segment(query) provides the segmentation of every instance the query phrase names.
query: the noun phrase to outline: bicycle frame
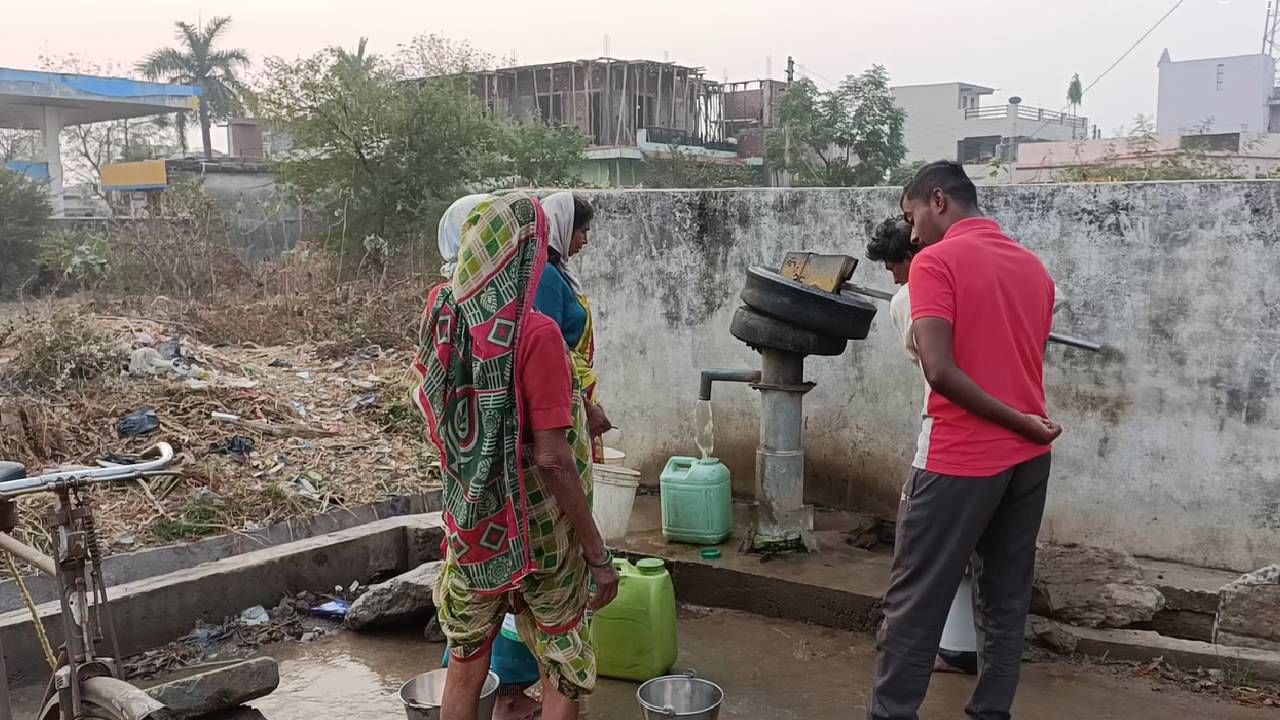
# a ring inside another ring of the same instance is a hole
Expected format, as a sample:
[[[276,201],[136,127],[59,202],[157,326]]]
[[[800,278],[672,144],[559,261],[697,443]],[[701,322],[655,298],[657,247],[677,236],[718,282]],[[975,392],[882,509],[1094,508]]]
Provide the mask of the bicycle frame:
[[[111,616],[101,564],[102,552],[91,507],[79,491],[96,484],[159,475],[173,461],[173,450],[167,443],[159,443],[143,456],[155,455],[156,459],[134,464],[68,470],[0,483],[0,518],[9,518],[0,529],[0,548],[32,564],[41,572],[55,578],[59,600],[63,640],[44,700],[44,706],[49,708],[56,697],[62,720],[73,720],[82,717],[85,698],[84,682],[96,678],[123,679],[119,643]],[[53,557],[46,556],[37,549],[23,544],[8,534],[16,520],[14,501],[16,497],[43,492],[52,492],[58,503],[45,519],[53,544]],[[0,718],[9,719],[7,678],[3,668],[3,653],[0,649],[0,711],[7,711]],[[98,646],[105,640],[109,642],[110,655],[98,655]]]

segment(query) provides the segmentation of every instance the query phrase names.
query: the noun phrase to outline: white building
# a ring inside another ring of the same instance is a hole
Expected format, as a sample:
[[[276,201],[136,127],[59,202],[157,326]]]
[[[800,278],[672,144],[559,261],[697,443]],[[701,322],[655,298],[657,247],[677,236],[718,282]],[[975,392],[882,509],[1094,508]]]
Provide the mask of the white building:
[[[900,86],[892,88],[896,103],[907,113],[904,130],[908,162],[948,159],[977,163],[989,161],[1015,142],[1030,140],[1065,140],[1088,137],[1088,119],[1067,113],[1011,102],[983,105],[982,99],[995,93],[995,89],[967,83],[952,82],[936,84]]]
[[[1179,61],[1173,61],[1166,49],[1159,60],[1159,85],[1157,115],[1157,133],[1176,135],[1202,133],[1266,133],[1279,126],[1280,114],[1275,115],[1276,63],[1271,55],[1261,54]]]

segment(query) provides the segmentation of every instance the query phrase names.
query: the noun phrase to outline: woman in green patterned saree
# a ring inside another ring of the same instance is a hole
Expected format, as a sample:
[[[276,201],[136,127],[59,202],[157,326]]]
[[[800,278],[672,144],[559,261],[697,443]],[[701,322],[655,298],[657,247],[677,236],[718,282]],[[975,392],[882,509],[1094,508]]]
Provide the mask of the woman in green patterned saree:
[[[604,606],[616,595],[618,578],[589,510],[591,452],[581,397],[562,337],[554,322],[532,309],[533,294],[546,260],[547,219],[537,200],[524,193],[510,193],[479,202],[466,218],[453,278],[430,292],[414,367],[420,379],[413,396],[440,451],[444,490],[445,562],[435,591],[439,622],[449,641],[451,659],[442,712],[443,720],[471,720],[489,667],[489,649],[509,607],[516,612],[520,637],[537,658],[543,674],[543,717],[552,720],[577,717],[577,700],[595,687],[595,657],[582,632],[585,610]]]

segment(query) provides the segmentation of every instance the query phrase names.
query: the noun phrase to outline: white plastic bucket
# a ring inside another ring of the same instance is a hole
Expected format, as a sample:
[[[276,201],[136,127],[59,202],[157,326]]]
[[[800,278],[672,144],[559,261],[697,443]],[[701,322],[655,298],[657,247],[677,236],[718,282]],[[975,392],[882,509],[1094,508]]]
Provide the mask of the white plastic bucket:
[[[626,456],[623,451],[607,446],[603,448],[603,464],[613,466],[623,466]]]
[[[622,540],[626,536],[640,478],[639,472],[620,466],[601,464],[594,464],[593,469],[594,494],[592,502],[594,519],[606,542]]]
[[[978,648],[973,614],[972,585],[972,578],[967,574],[962,580],[951,605],[940,644],[940,649],[952,652],[975,652]]]

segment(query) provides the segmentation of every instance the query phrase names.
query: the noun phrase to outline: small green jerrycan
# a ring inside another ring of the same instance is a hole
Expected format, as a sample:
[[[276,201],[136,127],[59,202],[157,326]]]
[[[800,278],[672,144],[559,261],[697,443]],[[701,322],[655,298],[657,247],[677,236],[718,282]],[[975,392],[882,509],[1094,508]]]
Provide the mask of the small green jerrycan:
[[[668,541],[701,545],[717,545],[731,535],[733,517],[731,479],[728,469],[715,458],[698,460],[690,457],[671,457],[660,476],[660,487],[663,533]]]
[[[617,598],[604,608],[594,613],[590,622],[591,641],[596,653],[599,675],[611,678],[641,682],[666,674],[675,663],[677,655],[675,594],[671,578],[662,560],[655,558],[644,558],[633,565],[625,559],[615,559],[614,564],[621,576]]]

